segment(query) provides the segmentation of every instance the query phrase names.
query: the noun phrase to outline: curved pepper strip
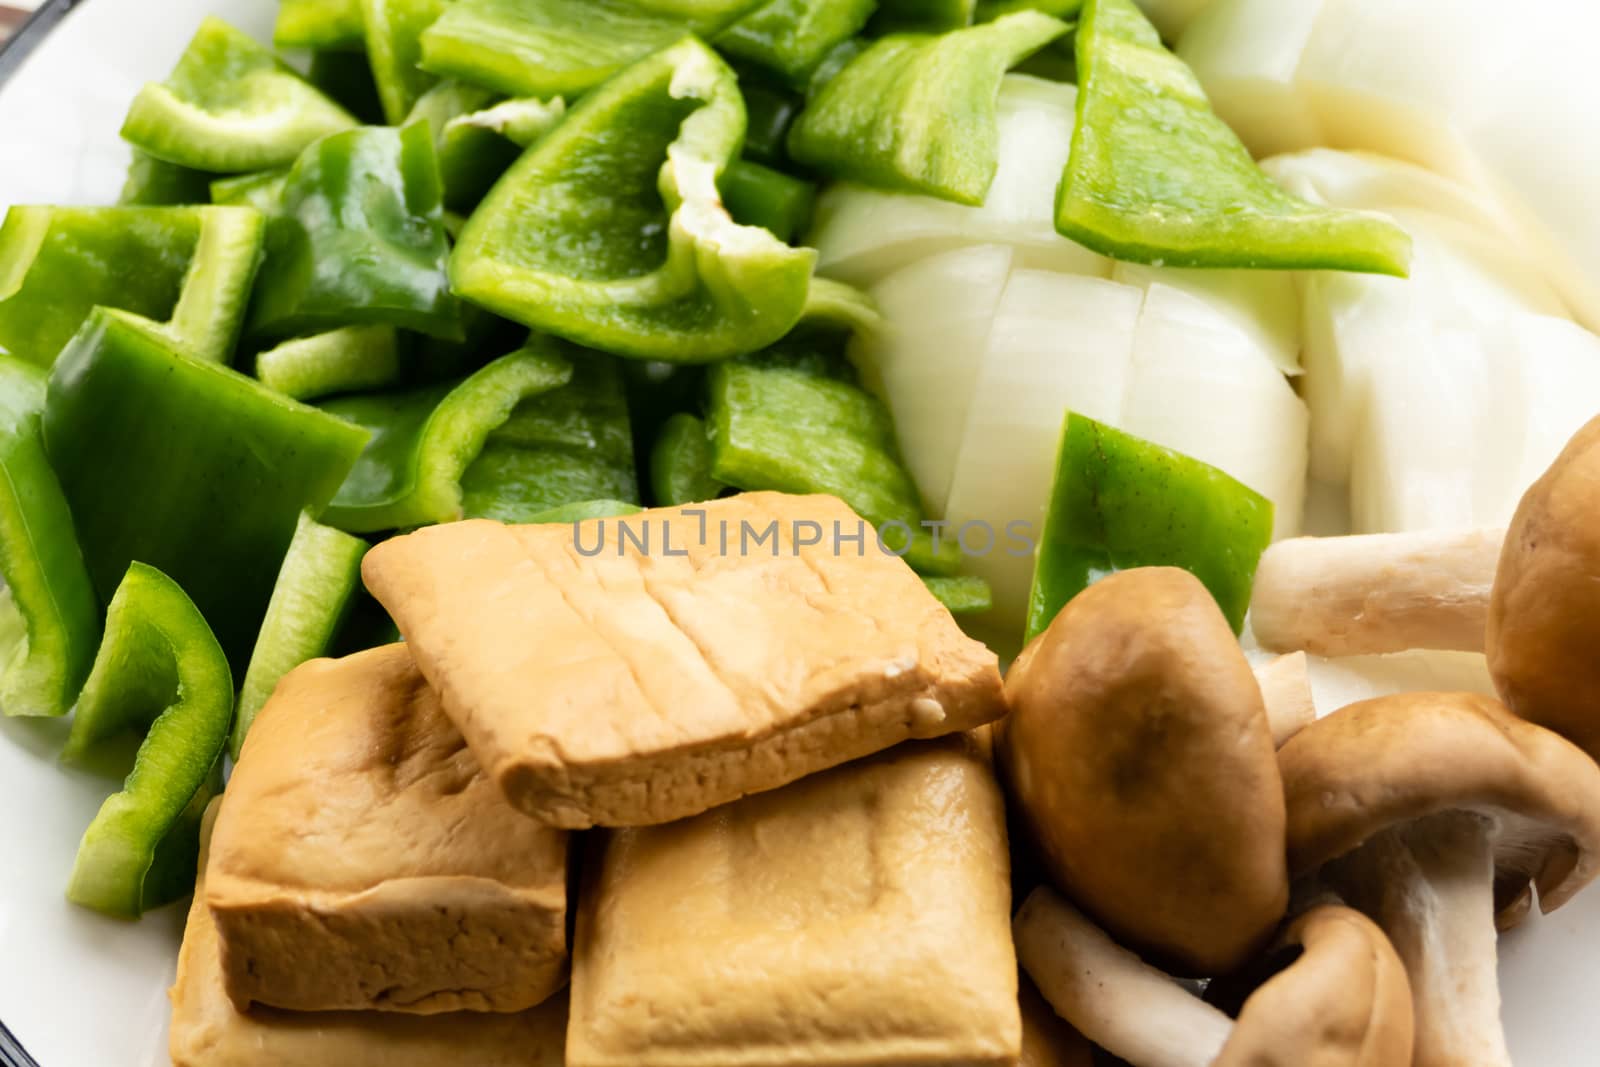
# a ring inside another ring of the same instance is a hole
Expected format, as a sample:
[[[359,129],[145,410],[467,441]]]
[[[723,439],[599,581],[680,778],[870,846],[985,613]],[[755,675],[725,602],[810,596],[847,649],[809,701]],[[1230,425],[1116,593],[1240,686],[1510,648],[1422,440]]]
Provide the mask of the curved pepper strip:
[[[529,340],[529,348],[562,353],[574,367],[571,381],[557,389],[525,399],[502,425],[493,431],[483,449],[462,477],[464,515],[520,523],[550,508],[585,500],[612,499],[636,503],[639,498],[630,411],[617,358],[542,337]]]
[[[1411,240],[1401,228],[1379,216],[1312,205],[1285,192],[1262,172],[1238,137],[1213,111],[1191,69],[1163,47],[1156,30],[1131,0],[1088,0],[1076,41],[1079,87],[1070,157],[1056,197],[1055,222],[1058,232],[1098,252],[1119,259],[1175,266],[1357,271],[1405,276]]]
[[[1071,598],[1095,581],[1117,571],[1142,566],[1175,566],[1191,571],[1209,589],[1237,633],[1243,626],[1257,565],[1272,536],[1274,510],[1271,501],[1218,470],[1191,458],[1075,414],[1069,414],[1063,429],[1055,477],[1040,540],[1030,600],[1026,640],[1042,632]]]
[[[195,835],[199,825],[184,819],[199,794],[207,792],[227,738],[233,707],[233,693],[227,658],[197,608],[176,583],[154,567],[132,563],[108,606],[106,633],[79,702],[64,758],[81,761],[110,737],[148,728],[122,790],[106,800],[82,838],[66,893],[71,901],[115,917],[132,918],[181,894],[184,882],[156,864],[176,865],[188,859],[192,887],[194,844],[167,840],[176,828]]]
[[[274,44],[281,49],[359,50],[364,47],[364,23],[360,0],[280,0],[273,36]]]
[[[391,326],[373,325],[348,327],[285,342],[256,356],[256,376],[264,385],[296,400],[306,401],[338,394],[376,389],[395,384],[401,376],[400,343],[398,332]]]
[[[648,4],[633,0],[456,0],[422,36],[423,69],[512,95],[544,98],[575,95],[598,86],[629,65],[676,42],[690,32],[709,38],[753,8],[761,0],[711,0],[702,4]]]
[[[317,138],[355,125],[355,119],[246,34],[215,17],[207,17],[167,81],[146,85],[135,98],[122,128],[122,137],[150,155],[190,168],[221,173],[237,173],[287,165]]]
[[[835,46],[860,32],[877,6],[876,0],[769,0],[730,26],[715,38],[714,44],[727,55],[772,70],[796,88],[804,89],[812,73]]]
[[[0,711],[9,716],[60,716],[69,710],[90,669],[100,630],[99,608],[77,538],[68,504],[44,450],[40,420],[46,397],[46,374],[30,364],[0,355],[0,575],[5,585],[0,591]]]
[[[401,124],[420,98],[439,80],[436,76],[422,70],[418,65],[422,57],[421,34],[447,9],[449,0],[361,0],[367,54],[385,118],[389,124]]]
[[[462,476],[483,448],[492,430],[507,420],[522,399],[560,387],[572,378],[572,365],[556,353],[523,349],[494,361],[461,382],[391,394],[346,397],[326,403],[323,410],[370,432],[370,442],[322,517],[326,523],[351,532],[371,532],[453,521],[463,517]]]
[[[146,327],[197,359],[219,362],[230,359],[262,256],[264,221],[257,211],[240,207],[145,207],[77,208],[17,206],[10,209],[0,230],[0,351],[48,368],[96,306],[114,307],[139,317]]]
[[[728,486],[711,475],[711,450],[704,421],[689,413],[680,412],[669,417],[663,426],[650,457],[651,489],[655,506],[677,506],[717,499]]]
[[[451,258],[451,276],[461,296],[508,318],[595,348],[639,358],[701,363],[759,349],[784,335],[802,314],[816,252],[790,247],[760,228],[740,226],[726,213],[716,186],[718,174],[736,154],[744,131],[744,111],[735,77],[723,61],[692,37],[642,61],[584,97],[563,122],[521,157],[470,219]]]
[[[43,419],[44,443],[72,511],[90,574],[101,597],[109,596],[131,561],[144,561],[175,578],[198,604],[231,657],[241,668],[249,653],[301,510],[319,511],[333,495],[360,453],[367,435],[357,427],[293,401],[224,366],[187,359],[124,313],[98,308],[63,352],[51,374]]]
[[[321,524],[302,514],[280,571],[240,689],[236,719],[230,741],[230,753],[236,761],[250,727],[283,675],[306,661],[326,654],[361,588],[360,565],[368,547],[365,541]]]
[[[250,328],[257,335],[284,337],[368,323],[388,324],[451,340],[463,338],[460,304],[450,289],[446,268],[448,244],[443,221],[441,180],[431,134],[424,122],[402,128],[368,127],[332,134],[308,148],[289,171],[267,230],[267,254],[256,289]]]
[[[1023,11],[987,24],[942,35],[898,34],[878,40],[822,87],[790,132],[788,150],[795,159],[833,175],[892,190],[920,193],[970,205],[982,205],[999,165],[997,101],[1001,79],[1012,66],[1068,31],[1067,25],[1037,12]]]
[[[124,185],[119,196],[118,204],[129,206],[174,206],[204,204],[209,201],[209,188],[214,175],[166,162],[134,148]]]

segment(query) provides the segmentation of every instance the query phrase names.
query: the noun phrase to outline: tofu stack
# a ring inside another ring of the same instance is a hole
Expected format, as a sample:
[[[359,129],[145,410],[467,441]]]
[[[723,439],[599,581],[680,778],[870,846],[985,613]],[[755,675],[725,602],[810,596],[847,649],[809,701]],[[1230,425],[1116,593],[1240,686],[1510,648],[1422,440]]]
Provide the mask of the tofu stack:
[[[364,564],[365,582],[398,624],[406,643],[303,665],[284,678],[253,726],[227,789],[208,815],[207,843],[172,998],[171,1054],[175,1065],[513,1064],[582,1067],[702,1067],[1011,1065],[1023,1054],[1005,815],[985,728],[1006,710],[996,656],[965,636],[904,562],[850,536],[861,520],[834,498],[747,494],[706,505],[582,523],[515,527],[479,521],[430,528],[378,545]]]

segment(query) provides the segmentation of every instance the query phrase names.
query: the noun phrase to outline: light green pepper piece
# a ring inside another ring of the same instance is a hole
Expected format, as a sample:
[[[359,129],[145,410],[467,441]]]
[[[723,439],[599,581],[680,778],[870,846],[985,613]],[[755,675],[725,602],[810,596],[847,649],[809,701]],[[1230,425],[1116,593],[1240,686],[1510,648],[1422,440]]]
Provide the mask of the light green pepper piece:
[[[46,397],[46,375],[34,365],[0,355],[0,575],[5,585],[0,591],[0,711],[9,716],[61,716],[69,709],[90,669],[100,630],[99,606],[78,541],[68,504],[44,450],[40,420]]]
[[[496,105],[497,95],[488,90],[454,81],[443,81],[421,96],[407,118],[407,123],[425,121],[434,137],[444,191],[445,207],[469,214],[521,153],[521,149],[557,123],[564,111],[563,101],[511,100]]]
[[[1262,172],[1233,131],[1214,113],[1191,69],[1162,45],[1158,33],[1131,0],[1088,0],[1076,41],[1079,88],[1070,157],[1057,194],[1055,221],[1058,232],[1096,251],[1118,259],[1186,267],[1230,267],[1299,270],[1333,269],[1405,276],[1411,241],[1402,229],[1379,216],[1312,205],[1283,191]]]
[[[376,389],[396,383],[401,377],[400,345],[398,332],[394,327],[381,325],[347,327],[285,342],[256,356],[256,377],[266,386],[295,399],[305,401],[338,394]]]
[[[1236,632],[1242,628],[1259,559],[1272,538],[1273,503],[1214,467],[1075,414],[1069,414],[1064,424],[1055,477],[1039,547],[1030,601],[1026,640],[1042,632],[1071,598],[1094,582],[1120,570],[1146,566],[1176,566],[1192,572],[1209,589]]]
[[[616,517],[636,514],[644,510],[639,505],[623,501],[603,499],[599,500],[584,501],[558,506],[531,516],[525,521],[530,524],[553,523],[575,523],[592,519]]]
[[[760,228],[740,226],[725,212],[716,184],[719,173],[736,154],[744,131],[744,108],[733,72],[709,49],[692,37],[643,60],[582,99],[563,122],[521,157],[469,220],[451,259],[451,276],[460,295],[509,319],[592,347],[637,358],[703,363],[759,349],[786,334],[803,310],[816,252],[790,247]]]
[[[462,382],[384,395],[364,395],[338,399],[323,405],[326,411],[370,431],[370,442],[321,518],[326,524],[359,533],[454,521],[463,517],[463,475],[484,447],[492,430],[506,421],[523,398],[560,387],[572,378],[572,364],[552,351],[525,348],[494,361]]]
[[[186,818],[199,794],[210,791],[234,710],[232,684],[227,658],[195,605],[177,584],[154,567],[131,563],[108,608],[105,637],[78,704],[64,759],[84,761],[115,736],[148,729],[122,790],[106,800],[83,836],[67,890],[69,900],[109,915],[130,919],[175,898],[192,885],[197,840],[174,840],[173,834],[197,834],[198,824]],[[188,879],[170,868],[187,862]]]
[[[279,575],[240,690],[237,713],[230,743],[231,756],[237,761],[248,730],[284,674],[305,662],[326,654],[361,588],[360,565],[368,547],[365,541],[319,523],[302,513]]]
[[[728,486],[711,475],[712,455],[705,424],[701,419],[691,414],[680,412],[669,417],[664,424],[650,457],[652,495],[656,506],[675,506],[717,499]]]
[[[673,44],[689,33],[711,37],[753,8],[762,0],[717,0],[695,5],[651,4],[628,0],[456,0],[422,36],[423,69],[512,95],[543,98],[574,95],[596,87],[632,63]]]
[[[133,100],[121,136],[148,154],[189,168],[220,173],[238,173],[288,165],[317,138],[356,125],[355,119],[247,35],[215,17],[206,18],[167,82],[147,84]]]
[[[421,35],[447,9],[449,0],[361,0],[367,53],[385,117],[389,124],[401,124],[420,98],[439,79],[418,67],[422,56]]]
[[[930,592],[953,616],[982,614],[992,609],[992,589],[984,579],[974,576],[927,576],[922,579]]]
[[[127,176],[117,203],[127,206],[176,206],[208,203],[210,184],[214,176],[206,172],[194,170],[164,161],[134,148]]]
[[[812,73],[833,47],[859,33],[877,6],[876,0],[769,0],[730,26],[715,38],[714,45],[730,56],[769,69],[797,88],[804,89]]]
[[[364,46],[364,27],[361,0],[281,0],[273,35],[275,46],[285,49],[361,50]]]
[[[1068,31],[1066,25],[1039,13],[1025,10],[985,25],[941,35],[899,34],[879,40],[822,87],[790,132],[788,149],[793,158],[835,176],[897,191],[921,193],[971,205],[981,205],[999,165],[997,101],[1001,80],[1010,67]]]
[[[217,179],[210,184],[210,200],[218,205],[252,207],[269,217],[277,213],[289,172],[287,168],[269,170]]]

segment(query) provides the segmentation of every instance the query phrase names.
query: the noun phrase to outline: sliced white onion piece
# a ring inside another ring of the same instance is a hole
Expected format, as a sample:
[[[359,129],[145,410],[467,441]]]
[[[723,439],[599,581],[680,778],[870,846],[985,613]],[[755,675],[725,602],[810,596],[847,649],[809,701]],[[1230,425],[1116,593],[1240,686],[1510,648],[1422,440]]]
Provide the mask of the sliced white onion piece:
[[[1294,78],[1326,0],[1215,0],[1185,29],[1177,53],[1195,70],[1213,106],[1259,158],[1322,143],[1320,125]]]
[[[1300,300],[1293,272],[1258,270],[1184,269],[1116,262],[1110,277],[1116,281],[1145,288],[1157,283],[1204,300],[1215,314],[1225,320],[1252,344],[1260,348],[1285,375],[1301,374],[1300,354],[1301,342]]]

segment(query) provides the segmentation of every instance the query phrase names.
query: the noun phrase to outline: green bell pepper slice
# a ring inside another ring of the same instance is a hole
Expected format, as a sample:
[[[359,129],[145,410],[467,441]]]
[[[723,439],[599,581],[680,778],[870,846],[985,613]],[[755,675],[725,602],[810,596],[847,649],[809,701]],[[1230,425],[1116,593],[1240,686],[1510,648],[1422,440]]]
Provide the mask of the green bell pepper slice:
[[[470,213],[528,145],[552,128],[564,115],[564,102],[559,98],[549,101],[524,98],[503,101],[489,90],[453,81],[443,81],[421,96],[406,122],[426,121],[434,137],[444,190],[445,208]]]
[[[740,85],[747,112],[747,128],[743,151],[745,158],[771,167],[783,167],[789,163],[786,144],[788,133],[803,107],[803,98],[793,92],[741,75]]]
[[[878,34],[910,32],[927,33],[942,33],[970,26],[974,21],[977,5],[976,0],[879,0],[878,11],[871,24],[871,30]]]
[[[134,148],[124,185],[119,196],[118,204],[125,206],[175,206],[205,204],[209,199],[209,188],[214,175],[161,160]]]
[[[357,124],[353,117],[276,58],[270,50],[217,17],[207,17],[167,81],[146,85],[134,99],[122,129],[122,137],[146,153],[182,166],[220,173],[237,173],[287,165],[316,139]]]
[[[233,713],[232,681],[226,656],[199,610],[178,584],[154,567],[132,562],[109,604],[105,635],[79,702],[63,759],[83,761],[112,737],[148,729],[121,790],[107,799],[83,835],[66,894],[75,903],[115,917],[131,918],[179,897],[193,882],[198,825],[191,817],[196,799],[211,791]]]
[[[365,47],[364,26],[361,0],[281,0],[272,36],[274,44],[281,49],[360,50]]]
[[[987,581],[977,576],[925,576],[923,580],[929,591],[952,615],[978,615],[989,611],[993,608],[992,590]]]
[[[423,70],[419,66],[422,56],[421,34],[449,7],[449,0],[361,0],[367,53],[385,118],[389,124],[401,124],[420,98],[438,81],[438,77]]]
[[[588,346],[636,358],[703,363],[762,348],[786,334],[802,314],[816,253],[788,246],[763,229],[736,224],[722,205],[716,178],[737,153],[744,130],[744,107],[733,72],[704,44],[690,37],[641,61],[584,97],[565,120],[522,156],[468,221],[451,259],[451,276],[460,295],[505,317]]]
[[[424,122],[402,128],[366,127],[329,135],[307,149],[290,170],[267,230],[267,254],[257,287],[250,324],[253,334],[286,337],[363,324],[388,324],[451,340],[463,339],[460,307],[447,278],[448,240],[444,230],[441,179],[431,134]]]
[[[768,0],[717,35],[713,43],[721,51],[733,58],[757,65],[777,74],[795,88],[804,89],[812,73],[835,46],[860,32],[877,6],[877,0]]]
[[[992,21],[1005,15],[1026,10],[1038,11],[1063,21],[1074,21],[1084,7],[1084,0],[977,0],[973,20],[980,23]]]
[[[401,378],[400,338],[394,327],[381,325],[347,327],[285,342],[256,356],[256,376],[264,385],[296,400],[308,401],[338,394],[374,390],[395,384]]]
[[[212,181],[209,187],[209,196],[213,204],[225,206],[252,207],[268,218],[277,212],[289,172],[287,167],[221,178]]]
[[[61,716],[69,710],[90,669],[100,630],[99,609],[65,496],[45,453],[40,418],[45,404],[47,376],[36,366],[0,355],[0,575],[5,585],[0,591],[0,710],[7,716]]]
[[[649,4],[631,0],[456,0],[422,36],[422,68],[434,73],[494,89],[508,95],[545,98],[578,94],[600,85],[632,63],[671,45],[690,33],[711,37],[753,8],[760,0],[718,0],[696,5]]]
[[[509,418],[490,434],[487,444],[462,477],[463,511],[467,517],[496,519],[505,522],[528,522],[544,510],[586,500],[609,499],[636,503],[640,500],[629,407],[617,358],[547,338],[530,338],[530,348],[563,354],[573,367],[572,379],[563,387],[523,400]]]
[[[1026,640],[1040,634],[1074,595],[1115,571],[1145,566],[1176,566],[1192,572],[1209,589],[1236,632],[1242,629],[1260,556],[1271,541],[1274,511],[1271,501],[1211,466],[1076,414],[1069,414],[1064,424],[1055,477],[1040,540],[1028,614]]]
[[[322,517],[324,522],[344,530],[361,533],[448,522],[463,518],[463,476],[496,427],[507,421],[523,399],[558,388],[572,379],[572,364],[551,350],[524,348],[500,358],[460,382],[388,394],[359,395],[332,400],[323,406],[324,411],[370,432],[370,441]]]
[[[999,165],[997,102],[1001,80],[1009,68],[1067,32],[1067,25],[1037,12],[1023,11],[980,26],[940,35],[898,34],[880,39],[823,86],[789,133],[789,155],[831,175],[897,191],[920,193],[970,205],[982,205]]]
[[[230,753],[236,762],[250,726],[284,674],[303,663],[327,653],[361,589],[360,566],[368,547],[365,541],[319,523],[302,513],[282,565],[239,692],[238,707],[230,742]]]
[[[644,509],[638,505],[623,501],[603,499],[599,500],[584,501],[558,506],[530,516],[525,522],[532,524],[553,523],[575,523],[593,519],[617,517],[640,513]]]
[[[719,497],[729,486],[712,476],[712,453],[704,421],[691,413],[681,412],[670,416],[663,426],[650,457],[651,491],[656,506],[675,506],[713,500]]]
[[[226,367],[186,358],[124,313],[97,308],[52,369],[43,416],[44,442],[71,509],[91,577],[101,597],[109,597],[131,561],[148,562],[178,581],[199,606],[234,663],[244,666],[301,510],[321,511],[354,464],[368,436],[360,428],[293,401]]]
[[[812,183],[747,160],[731,161],[718,180],[718,189],[729,214],[736,223],[763,228],[785,243],[790,242],[809,225],[816,199],[816,186]]]
[[[1399,226],[1378,216],[1317,206],[1286,193],[1262,172],[1238,137],[1213,111],[1193,71],[1163,46],[1156,30],[1131,0],[1087,0],[1076,39],[1079,87],[1071,152],[1055,201],[1056,230],[1093,250],[1118,259],[1185,267],[1231,267],[1294,270],[1330,269],[1405,276],[1411,240]]]
[[[199,360],[223,361],[231,357],[262,254],[264,221],[258,212],[242,207],[136,207],[80,208],[18,206],[10,208],[0,229],[0,351],[48,368],[97,305],[114,307],[140,317],[145,326]]]
[[[380,125],[385,123],[384,110],[372,68],[365,51],[318,50],[312,53],[306,80],[364,125]]]

